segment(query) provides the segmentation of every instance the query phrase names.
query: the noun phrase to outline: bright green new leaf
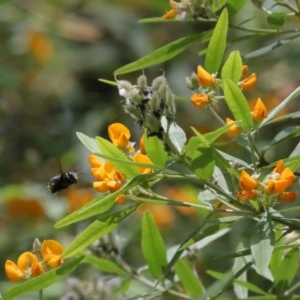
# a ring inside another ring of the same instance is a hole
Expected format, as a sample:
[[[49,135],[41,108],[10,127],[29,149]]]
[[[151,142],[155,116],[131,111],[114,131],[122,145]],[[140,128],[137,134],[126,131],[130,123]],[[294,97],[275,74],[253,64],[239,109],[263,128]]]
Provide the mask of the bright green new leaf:
[[[251,253],[254,260],[254,263],[257,273],[263,276],[272,280],[272,276],[269,269],[269,266],[274,247],[274,243],[275,235],[273,226],[273,222],[269,216],[263,216],[260,220],[253,229],[253,230],[250,242],[251,244]]]
[[[148,67],[165,62],[180,54],[182,52],[190,45],[197,41],[201,41],[201,39],[204,35],[204,33],[200,33],[202,34],[193,35],[181,38],[170,43],[154,51],[148,55],[143,57],[116,70],[114,72],[115,75],[124,74],[139,70],[142,70]]]
[[[128,275],[128,272],[111,260],[105,258],[101,258],[93,255],[91,254],[86,253],[84,256],[84,263],[87,263],[91,265],[102,272],[110,273],[120,275]]]
[[[99,149],[94,138],[89,137],[86,135],[80,132],[76,132],[77,136],[79,139],[83,144],[90,152],[95,153],[99,152]]]
[[[205,60],[205,69],[210,73],[214,73],[218,72],[222,62],[226,46],[226,42],[228,26],[228,12],[225,7],[222,12],[215,27],[207,49]]]
[[[176,262],[175,267],[175,271],[179,278],[183,286],[186,291],[193,299],[199,297],[205,293],[204,288],[200,280],[200,279],[192,269],[190,265],[186,259],[181,259]]]
[[[139,205],[133,205],[122,210],[115,213],[109,215],[105,218],[101,218],[100,220],[96,220],[87,227],[76,237],[68,248],[66,248],[63,254],[63,257],[69,257],[74,255],[78,253],[90,245],[95,241],[115,229],[121,221],[135,211]]]
[[[229,79],[236,83],[240,80],[242,72],[242,60],[239,51],[235,51],[231,52],[228,58],[224,64],[222,68],[221,75],[223,80],[225,79]]]
[[[161,167],[165,166],[166,163],[168,158],[168,153],[165,151],[163,142],[155,136],[151,137],[149,137],[145,136],[144,142],[145,144],[146,152],[149,157],[153,163]]]
[[[136,166],[132,164],[132,161],[119,149],[109,141],[101,137],[96,137],[96,142],[101,152],[102,153],[107,156],[114,158],[116,158],[116,160],[112,160],[112,162],[115,168],[116,168],[122,173],[129,179],[139,174],[140,174]]]
[[[223,83],[224,87],[224,92],[225,100],[229,107],[235,119],[235,121],[238,121],[242,129],[247,132],[251,132],[250,131],[253,125],[253,123],[251,115],[249,106],[245,97],[239,88],[236,83],[235,83],[229,79],[225,79]]]
[[[149,267],[151,274],[156,278],[160,277],[163,273],[163,271],[167,264],[166,251],[165,245],[161,235],[152,215],[148,210],[143,214],[142,221],[142,231],[141,246],[143,255]]]
[[[67,262],[56,268],[48,271],[44,273],[39,276],[32,278],[19,284],[18,284],[2,296],[3,300],[8,300],[12,299],[17,296],[22,295],[29,292],[42,290],[53,284],[56,281],[60,280],[62,276],[66,275],[75,269],[82,262],[84,257],[80,256]]]

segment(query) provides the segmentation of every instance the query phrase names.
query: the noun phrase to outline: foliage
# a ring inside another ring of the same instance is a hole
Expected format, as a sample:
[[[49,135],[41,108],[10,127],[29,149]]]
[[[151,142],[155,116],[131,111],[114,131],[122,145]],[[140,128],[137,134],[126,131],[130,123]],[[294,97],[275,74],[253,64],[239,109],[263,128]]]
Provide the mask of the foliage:
[[[178,26],[192,22],[201,28],[201,33],[189,34],[172,41],[137,60],[114,70],[115,80],[101,80],[117,88],[125,114],[133,119],[142,139],[133,141],[133,131],[120,123],[113,123],[108,130],[109,139],[78,132],[77,136],[90,153],[88,157],[97,196],[55,223],[55,229],[66,230],[68,226],[78,226],[75,236],[62,254],[65,264],[13,287],[3,295],[3,299],[10,299],[17,295],[46,288],[74,269],[91,267],[103,274],[112,274],[118,282],[103,287],[107,296],[119,299],[167,299],[171,297],[178,299],[216,299],[220,297],[231,299],[286,299],[300,296],[299,277],[299,188],[298,171],[300,164],[299,141],[299,111],[294,101],[300,93],[297,87],[270,110],[267,99],[256,97],[254,105],[250,105],[250,93],[260,81],[258,73],[247,74],[247,70],[256,59],[261,63],[265,56],[299,37],[293,23],[300,15],[298,1],[293,5],[286,1],[274,0],[269,7],[265,7],[263,1],[170,1],[170,11],[162,17],[143,19],[142,23],[158,23],[163,26],[172,24]],[[151,80],[147,77],[147,68],[175,62],[186,50],[196,55],[190,48],[196,49],[200,57],[187,78],[182,78],[190,92],[190,96],[175,94],[172,82],[168,77],[167,71]],[[177,117],[184,106],[193,106],[200,118],[209,115],[209,130],[203,129],[185,114],[191,135],[181,126]],[[134,232],[124,238],[126,244],[138,239],[134,247],[138,257],[136,265],[127,258],[117,232],[128,225],[134,219]],[[174,206],[186,219],[180,226],[164,231],[162,226],[173,221],[168,212]],[[253,48],[239,48],[239,41],[262,37],[267,41],[263,45],[254,42]],[[263,14],[268,28],[260,28],[251,12]],[[120,77],[136,71],[140,71],[133,83]],[[289,153],[278,150],[282,144],[294,145]],[[197,196],[190,202],[188,193],[196,190]],[[278,126],[278,132],[273,132],[273,126]],[[168,185],[173,193],[167,193]],[[185,187],[182,197],[178,197]]]

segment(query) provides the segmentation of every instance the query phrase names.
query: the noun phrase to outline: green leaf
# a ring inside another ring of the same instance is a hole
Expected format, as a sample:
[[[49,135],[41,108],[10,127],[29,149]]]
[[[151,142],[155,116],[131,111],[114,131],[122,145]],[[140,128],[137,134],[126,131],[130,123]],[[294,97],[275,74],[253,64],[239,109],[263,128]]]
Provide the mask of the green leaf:
[[[128,275],[128,272],[122,268],[114,262],[108,259],[98,257],[91,254],[86,253],[84,256],[84,260],[83,262],[91,265],[102,272],[110,273],[120,275]]]
[[[133,205],[110,215],[108,217],[97,220],[92,223],[81,232],[72,242],[69,247],[64,250],[63,257],[69,257],[74,255],[78,253],[90,245],[96,240],[102,237],[116,228],[121,221],[135,211],[139,205]]]
[[[149,269],[152,275],[157,278],[162,275],[163,271],[167,264],[166,251],[163,239],[159,231],[152,215],[148,210],[143,214],[142,221],[142,231],[141,246],[143,255],[149,267]]]
[[[96,137],[96,142],[99,148],[103,154],[109,156],[113,158],[116,158],[116,160],[112,160],[112,162],[115,168],[126,176],[126,178],[130,179],[135,176],[139,174],[140,174],[137,167],[133,164],[131,160],[119,149],[109,141],[101,137]]]
[[[223,83],[224,85],[224,92],[225,100],[231,111],[235,119],[235,121],[238,121],[242,129],[247,132],[251,132],[250,131],[253,125],[253,123],[250,111],[249,106],[245,97],[239,88],[234,82],[229,79],[225,79]]]
[[[80,132],[76,132],[76,134],[79,139],[87,149],[93,153],[95,153],[99,152],[99,149],[94,138],[89,137],[86,135]]]
[[[286,13],[280,12],[275,12],[271,14],[270,13],[267,17],[267,20],[271,28],[275,29],[279,29],[283,26],[286,21]]]
[[[186,259],[181,259],[176,262],[175,267],[175,271],[179,278],[184,288],[189,295],[193,298],[197,298],[202,295],[204,294],[204,288],[199,278],[192,269],[190,265]]]
[[[145,137],[144,141],[147,154],[153,163],[161,167],[165,166],[166,163],[168,158],[168,153],[165,151],[163,142],[157,137],[156,136],[150,137],[145,136]]]
[[[272,274],[270,273],[269,266],[273,252],[275,235],[273,226],[273,222],[269,216],[263,216],[259,221],[253,229],[253,231],[250,242],[251,242],[251,253],[254,260],[254,263],[257,273],[271,280],[272,280]]]
[[[240,11],[246,2],[248,0],[227,0],[228,9],[230,14],[235,14]]]
[[[18,284],[6,293],[3,296],[3,300],[7,300],[12,299],[15,297],[29,292],[42,290],[53,284],[54,282],[59,280],[63,276],[69,273],[75,269],[82,262],[84,257],[80,256],[65,263],[57,268],[49,270],[41,275],[28,280]]]
[[[192,44],[197,41],[201,41],[201,37],[205,35],[202,32],[201,34],[184,37],[170,43],[154,51],[148,55],[143,57],[116,70],[114,72],[115,75],[124,74],[139,70],[142,70],[148,67],[165,62],[180,54],[182,52],[188,47]]]
[[[205,60],[205,69],[210,73],[216,73],[219,69],[222,62],[226,46],[226,42],[228,26],[228,13],[226,7],[222,12],[215,27],[207,49]]]
[[[285,253],[283,257],[282,256],[275,267],[274,265],[275,269],[272,273],[274,277],[276,291],[280,293],[280,294],[286,290],[290,285],[293,281],[298,272],[299,266],[298,261],[299,263],[299,247],[291,249]]]
[[[240,80],[242,72],[242,60],[239,51],[234,51],[232,52],[231,52],[228,58],[224,64],[222,68],[221,75],[223,80],[225,79],[229,79],[232,81],[236,83]]]

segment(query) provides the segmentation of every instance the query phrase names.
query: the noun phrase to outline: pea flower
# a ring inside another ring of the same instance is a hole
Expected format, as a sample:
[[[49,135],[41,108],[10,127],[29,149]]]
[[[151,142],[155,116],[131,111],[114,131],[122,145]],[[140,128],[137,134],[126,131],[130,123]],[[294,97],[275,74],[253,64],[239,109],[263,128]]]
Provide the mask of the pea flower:
[[[258,186],[258,182],[256,178],[255,177],[257,176],[250,176],[248,172],[244,170],[242,170],[239,181],[240,186],[242,190],[242,191],[237,192],[236,194],[239,199],[244,201],[250,199],[255,198],[256,194],[255,190]]]
[[[162,18],[167,19],[174,19],[176,17],[177,13],[178,12],[174,9],[171,9],[165,13],[162,17]]]
[[[247,91],[253,89],[255,86],[257,81],[257,77],[255,73],[253,73],[251,74],[239,83],[240,87],[244,90]]]
[[[204,107],[210,102],[209,97],[205,94],[197,94],[199,93],[192,95],[191,100],[194,105],[194,106],[199,107]]]
[[[140,153],[136,153],[132,158],[133,161],[137,163],[148,164],[153,164],[150,158],[146,155]],[[145,174],[149,174],[153,172],[153,170],[152,168],[142,167],[137,168],[139,169],[140,173]]]
[[[268,113],[266,108],[264,104],[261,99],[262,98],[258,98],[254,107],[251,113],[252,115],[252,119],[255,121],[260,122],[268,116]]]
[[[46,264],[52,268],[54,268],[58,266],[63,263],[62,254],[64,250],[62,245],[58,242],[55,240],[44,240],[42,243],[41,247],[41,251],[43,259],[43,260]]]
[[[237,124],[235,124],[233,120],[229,118],[226,118],[226,124],[230,126],[228,130],[228,135],[232,138],[237,136],[238,135],[239,135],[240,130]]]
[[[124,125],[120,123],[113,123],[108,127],[108,131],[109,137],[115,146],[119,148],[124,149],[128,147],[131,134],[128,128]]]
[[[198,65],[197,70],[198,81],[201,86],[210,86],[215,85],[216,81],[216,78],[205,70],[201,65]]]
[[[121,173],[113,166],[112,162],[107,160],[103,162],[95,155],[89,155],[89,161],[92,167],[91,172],[93,176],[97,181],[93,182],[93,187],[100,192],[104,192],[109,191],[112,193],[121,188],[124,184],[126,180],[125,176]]]
[[[27,251],[25,252],[24,252],[18,257],[17,264],[10,260],[6,260],[5,265],[5,271],[8,278],[12,281],[19,281],[25,279],[29,279],[29,278],[37,276],[43,273],[44,273],[43,267],[39,261],[37,256],[31,252]]]

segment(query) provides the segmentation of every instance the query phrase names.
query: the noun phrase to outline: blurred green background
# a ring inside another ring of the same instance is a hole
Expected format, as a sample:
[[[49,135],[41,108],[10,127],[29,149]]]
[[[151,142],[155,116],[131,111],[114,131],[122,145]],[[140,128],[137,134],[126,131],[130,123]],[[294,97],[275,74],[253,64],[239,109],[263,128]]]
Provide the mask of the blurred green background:
[[[2,206],[0,213],[1,239],[0,248],[0,292],[6,289],[6,279],[2,266],[7,258],[15,259],[20,252],[30,249],[34,238],[56,238],[66,245],[83,226],[72,227],[69,234],[62,230],[56,232],[53,227],[54,222],[93,196],[93,191],[83,188],[90,182],[87,152],[76,137],[76,131],[82,132],[92,137],[96,135],[107,136],[107,126],[113,122],[123,122],[132,130],[133,140],[137,141],[142,131],[123,113],[117,88],[99,82],[99,78],[114,80],[113,75],[114,70],[147,54],[159,47],[180,37],[208,29],[206,25],[187,23],[160,23],[139,24],[139,19],[160,16],[170,8],[167,0],[141,0],[115,1],[111,0],[21,1],[0,1],[0,184],[0,195]],[[277,104],[296,88],[300,79],[299,38],[261,57],[248,59],[249,73],[256,72],[259,78],[257,88],[246,95],[250,100],[260,97],[271,107]],[[186,88],[185,79],[204,59],[197,54],[205,48],[205,44],[199,43],[172,61],[146,70],[146,75],[151,79],[161,74],[163,69],[175,94],[189,98],[191,92]],[[190,125],[204,132],[213,128],[215,124],[211,122],[211,116],[194,108],[189,102],[179,102],[178,123],[191,135]],[[47,181],[60,172],[60,163],[64,171],[73,170],[81,172],[78,188],[67,193],[52,196],[47,189]],[[240,49],[242,55],[275,41],[275,37],[263,36],[232,43],[231,50]],[[246,9],[249,19],[255,14],[252,26],[268,27],[265,16],[248,1]],[[298,141],[296,140],[290,145],[279,145],[279,149],[271,149],[267,159],[272,161],[283,157],[292,151]],[[282,128],[280,124],[262,133],[261,145],[267,145],[277,132]],[[133,82],[140,72],[122,77]],[[229,36],[233,40],[241,36],[243,32],[235,31]],[[182,214],[176,226],[180,227],[188,216]],[[290,27],[299,26],[299,19],[291,20]],[[136,253],[127,250],[126,254],[132,260]],[[285,111],[287,112],[300,108],[298,103]],[[135,235],[133,231],[127,233],[128,242]],[[242,13],[235,17],[236,22],[244,18]],[[189,196],[177,193],[177,198]],[[161,186],[165,193],[170,187]],[[196,217],[189,222],[198,222]],[[165,211],[164,219],[169,220]]]

